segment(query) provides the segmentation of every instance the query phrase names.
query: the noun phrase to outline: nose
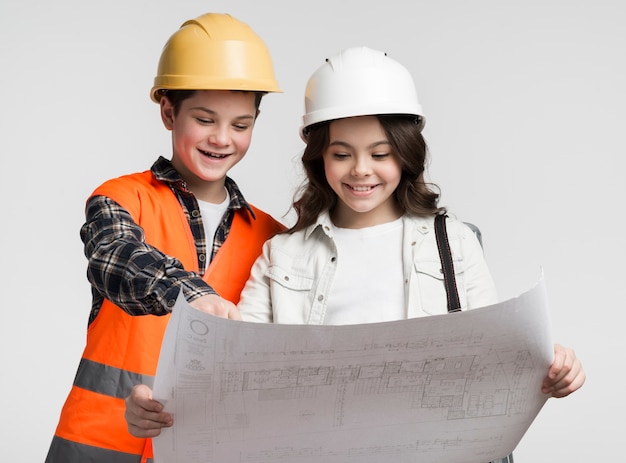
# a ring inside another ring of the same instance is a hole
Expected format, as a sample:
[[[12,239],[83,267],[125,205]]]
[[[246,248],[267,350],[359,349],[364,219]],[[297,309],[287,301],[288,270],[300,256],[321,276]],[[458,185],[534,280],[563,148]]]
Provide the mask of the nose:
[[[228,127],[221,126],[215,125],[209,137],[209,141],[212,145],[222,147],[230,145],[231,140],[229,131]]]
[[[352,168],[351,174],[355,177],[360,177],[369,176],[371,173],[371,169],[369,161],[367,156],[356,156]]]

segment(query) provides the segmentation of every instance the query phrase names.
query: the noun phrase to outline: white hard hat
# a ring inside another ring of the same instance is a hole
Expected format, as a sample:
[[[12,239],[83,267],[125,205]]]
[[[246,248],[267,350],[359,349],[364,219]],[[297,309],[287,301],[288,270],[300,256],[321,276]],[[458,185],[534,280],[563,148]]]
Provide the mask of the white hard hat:
[[[314,72],[308,81],[305,92],[305,112],[301,129],[301,136],[305,139],[306,128],[314,124],[341,118],[356,116],[382,114],[402,114],[419,116],[421,126],[424,122],[423,111],[418,99],[414,82],[408,70],[398,62],[388,57],[386,53],[366,47],[351,47],[343,50],[338,54],[327,59],[325,63]]]

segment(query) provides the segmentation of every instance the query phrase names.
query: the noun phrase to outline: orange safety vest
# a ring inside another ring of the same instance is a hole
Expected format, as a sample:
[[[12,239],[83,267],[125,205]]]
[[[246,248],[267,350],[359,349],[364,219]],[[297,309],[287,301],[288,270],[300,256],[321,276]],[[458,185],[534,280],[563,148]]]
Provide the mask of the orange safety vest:
[[[137,438],[129,434],[124,415],[125,407],[124,398],[135,384],[152,384],[156,370],[161,343],[169,315],[157,316],[153,315],[131,316],[109,300],[105,300],[96,318],[88,327],[87,341],[73,386],[63,408],[46,463],[82,463],[86,462],[119,463],[139,463],[145,450],[151,458],[151,443],[149,439]],[[183,209],[175,195],[168,186],[147,172],[128,175],[106,182],[95,190],[93,194],[108,196],[126,209],[144,230],[146,242],[181,261],[186,270],[198,272],[197,255],[193,236]],[[220,295],[236,304],[250,272],[250,268],[260,253],[264,241],[285,228],[269,215],[253,207],[256,220],[244,209],[236,211],[229,234],[203,277]]]

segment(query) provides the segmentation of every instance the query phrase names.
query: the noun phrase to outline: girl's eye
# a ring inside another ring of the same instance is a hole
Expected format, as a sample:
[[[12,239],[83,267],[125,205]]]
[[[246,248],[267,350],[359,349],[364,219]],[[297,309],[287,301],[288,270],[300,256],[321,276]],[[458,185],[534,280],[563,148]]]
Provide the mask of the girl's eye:
[[[372,156],[372,158],[379,160],[383,159],[389,156],[389,153],[373,153]]]
[[[333,153],[333,157],[340,160],[346,159],[350,156],[346,153],[336,152],[337,153]]]

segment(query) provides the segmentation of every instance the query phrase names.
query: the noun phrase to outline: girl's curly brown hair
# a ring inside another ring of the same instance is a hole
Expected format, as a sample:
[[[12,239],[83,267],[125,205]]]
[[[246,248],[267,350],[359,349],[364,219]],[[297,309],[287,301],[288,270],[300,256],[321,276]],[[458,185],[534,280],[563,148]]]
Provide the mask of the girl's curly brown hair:
[[[435,215],[445,212],[445,208],[438,207],[439,194],[437,185],[425,181],[424,176],[428,150],[422,134],[420,121],[415,116],[399,115],[376,115],[393,149],[393,154],[400,162],[402,171],[400,183],[394,193],[396,200],[404,214],[419,216]],[[331,121],[326,121],[307,128],[307,145],[302,156],[302,162],[306,176],[306,180],[296,193],[293,206],[297,214],[297,221],[286,233],[293,233],[314,224],[320,214],[327,210],[332,210],[336,203],[337,196],[326,180],[323,159],[323,155],[329,144],[329,128]]]

